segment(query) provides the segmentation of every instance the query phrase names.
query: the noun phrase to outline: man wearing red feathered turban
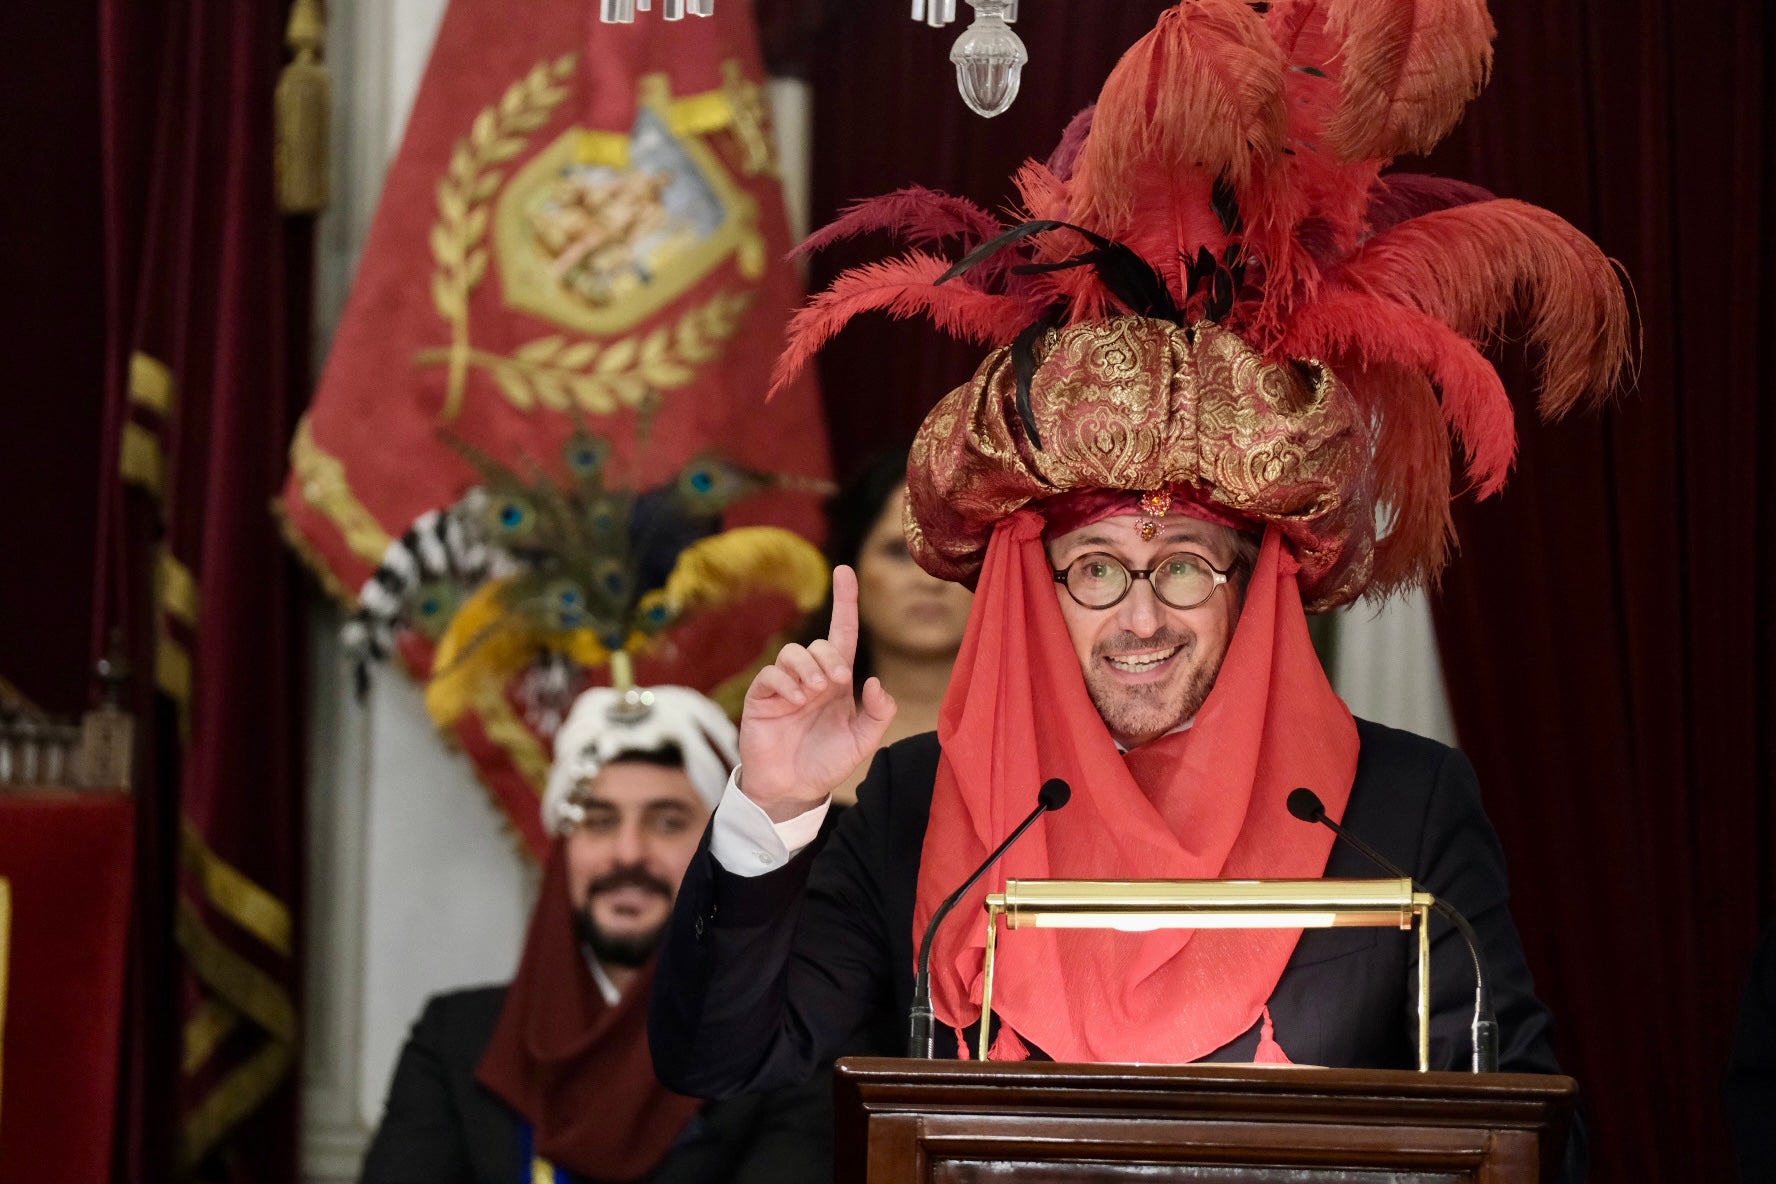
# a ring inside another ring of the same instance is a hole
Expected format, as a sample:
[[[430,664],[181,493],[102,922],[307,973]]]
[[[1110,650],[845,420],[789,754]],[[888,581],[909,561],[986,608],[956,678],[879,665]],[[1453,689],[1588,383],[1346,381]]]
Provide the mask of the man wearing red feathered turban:
[[[1047,164],[1030,162],[1016,178],[1026,221],[1008,229],[969,203],[916,189],[854,207],[816,240],[884,227],[906,230],[916,250],[842,276],[797,317],[783,376],[858,311],[929,312],[946,328],[996,348],[924,421],[909,461],[907,541],[927,571],[977,586],[972,616],[937,730],[880,751],[853,810],[827,826],[827,794],[881,739],[895,705],[872,679],[854,700],[855,578],[838,570],[829,638],[784,651],[750,688],[739,740],[741,759],[679,897],[649,1024],[657,1069],[676,1089],[718,1096],[798,1079],[825,1063],[858,1025],[893,1034],[913,999],[915,948],[936,907],[1028,813],[1047,778],[1069,781],[1073,803],[1043,818],[958,906],[965,919],[1008,879],[1372,878],[1376,867],[1287,809],[1292,789],[1312,788],[1331,816],[1469,918],[1490,971],[1502,1070],[1556,1072],[1547,1010],[1536,999],[1508,906],[1503,857],[1466,758],[1446,746],[1354,718],[1328,684],[1309,642],[1305,614],[1433,579],[1448,553],[1452,429],[1482,495],[1501,486],[1515,446],[1510,399],[1477,344],[1514,307],[1539,347],[1543,412],[1553,414],[1614,388],[1628,350],[1621,284],[1597,247],[1555,215],[1463,185],[1381,172],[1394,154],[1425,150],[1448,130],[1487,75],[1492,30],[1482,0],[1426,4],[1408,36],[1359,5],[1318,0],[1185,0],[1128,54]],[[1139,935],[1039,928],[998,944],[990,1056],[1075,1061],[1264,1061],[1404,1069],[1414,1064],[1410,943],[1372,929],[1160,931]],[[953,917],[936,935],[930,980],[941,1055],[967,1055],[982,1012],[982,926]],[[1431,950],[1431,1066],[1466,1064],[1475,999],[1473,966],[1454,931],[1439,928]],[[953,238],[966,252],[952,265],[929,249]],[[1582,1173],[1582,1139],[1573,1140],[1568,1174]]]

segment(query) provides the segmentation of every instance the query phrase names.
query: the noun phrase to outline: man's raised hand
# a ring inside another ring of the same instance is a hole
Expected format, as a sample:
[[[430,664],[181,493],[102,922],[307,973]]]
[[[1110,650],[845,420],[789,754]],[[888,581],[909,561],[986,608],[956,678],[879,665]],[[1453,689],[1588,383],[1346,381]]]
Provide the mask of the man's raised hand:
[[[833,572],[833,611],[828,637],[805,646],[790,644],[754,678],[745,698],[739,737],[742,791],[779,823],[820,805],[879,745],[896,711],[895,703],[874,676],[864,684],[860,702],[852,693],[852,673],[858,637],[857,580],[851,568],[839,565]]]

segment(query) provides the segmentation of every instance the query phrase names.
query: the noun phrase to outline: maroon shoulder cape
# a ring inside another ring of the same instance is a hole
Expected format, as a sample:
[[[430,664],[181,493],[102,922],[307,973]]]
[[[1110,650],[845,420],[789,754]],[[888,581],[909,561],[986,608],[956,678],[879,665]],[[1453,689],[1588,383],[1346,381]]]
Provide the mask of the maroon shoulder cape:
[[[568,893],[564,844],[558,839],[552,848],[516,978],[510,986],[498,1025],[477,1070],[477,1079],[526,1118],[533,1127],[537,1153],[558,1166],[597,1179],[626,1182],[641,1179],[657,1168],[702,1101],[670,1092],[655,1076],[647,1040],[647,1013],[655,968],[652,961],[613,1007],[605,1002],[577,939]]]

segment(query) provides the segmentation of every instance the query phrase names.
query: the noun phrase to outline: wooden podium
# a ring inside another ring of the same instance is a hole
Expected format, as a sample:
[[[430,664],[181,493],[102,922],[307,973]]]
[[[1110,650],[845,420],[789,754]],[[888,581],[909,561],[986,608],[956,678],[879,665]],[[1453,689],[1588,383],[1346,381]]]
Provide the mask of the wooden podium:
[[[836,1067],[837,1137],[836,1180],[844,1184],[1142,1184],[1159,1180],[1214,1184],[1504,1184],[1557,1179],[1575,1092],[1573,1079],[1559,1076],[1200,1065],[1144,1066],[846,1058]]]

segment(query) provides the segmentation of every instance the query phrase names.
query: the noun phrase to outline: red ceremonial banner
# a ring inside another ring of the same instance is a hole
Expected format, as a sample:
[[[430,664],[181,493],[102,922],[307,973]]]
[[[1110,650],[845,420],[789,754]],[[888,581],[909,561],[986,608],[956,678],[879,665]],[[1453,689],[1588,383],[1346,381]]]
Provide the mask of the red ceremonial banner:
[[[714,17],[668,22],[646,13],[629,25],[603,25],[587,0],[536,0],[521,15],[498,0],[454,0],[447,12],[314,403],[296,433],[282,506],[288,537],[331,590],[351,607],[379,567],[427,568],[423,528],[434,529],[470,491],[534,475],[565,485],[564,449],[591,436],[608,445],[607,480],[631,491],[662,488],[710,449],[744,470],[794,478],[826,477],[826,434],[811,382],[765,404],[762,395],[800,284],[783,258],[790,247],[751,4],[724,0]],[[440,716],[533,853],[547,846],[537,817],[556,709],[535,710],[534,679],[515,678]],[[753,597],[715,617],[689,618],[637,658],[637,678],[713,689],[748,674],[774,637],[792,625],[796,608],[781,595]],[[817,499],[776,481],[725,511],[723,526],[774,524],[814,538],[820,528]],[[450,611],[424,596],[423,577],[399,584],[403,627],[393,639],[418,677],[428,676],[437,629],[425,629],[426,614]],[[570,690],[603,674],[576,666]]]

